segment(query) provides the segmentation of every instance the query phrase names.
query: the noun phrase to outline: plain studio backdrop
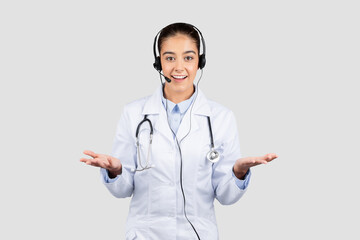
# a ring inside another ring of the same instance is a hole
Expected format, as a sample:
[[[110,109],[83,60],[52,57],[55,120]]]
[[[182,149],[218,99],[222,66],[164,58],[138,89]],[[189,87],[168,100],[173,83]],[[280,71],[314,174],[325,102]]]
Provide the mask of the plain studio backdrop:
[[[220,239],[359,239],[359,144],[359,103],[360,25],[358,1],[108,1],[8,1],[0,2],[0,20],[1,180],[0,239],[124,239],[125,225],[130,199],[118,199],[112,196],[101,182],[98,169],[79,162],[84,149],[110,154],[116,126],[124,105],[136,99],[152,94],[160,83],[158,74],[152,66],[153,61],[152,44],[156,33],[164,26],[179,21],[192,23],[203,32],[207,48],[207,61],[200,87],[208,97],[230,108],[236,115],[243,156],[257,156],[274,151],[280,157],[268,165],[255,167],[247,194],[234,205],[224,207],[215,200]]]

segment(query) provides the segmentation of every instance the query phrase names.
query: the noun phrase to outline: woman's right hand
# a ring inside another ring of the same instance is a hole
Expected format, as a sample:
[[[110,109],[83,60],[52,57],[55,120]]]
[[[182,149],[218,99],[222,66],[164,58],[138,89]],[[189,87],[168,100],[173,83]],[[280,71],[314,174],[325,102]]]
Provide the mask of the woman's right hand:
[[[100,167],[108,170],[111,175],[116,176],[122,173],[122,165],[119,159],[113,157],[109,155],[95,153],[89,150],[85,150],[83,153],[91,157],[92,157],[92,159],[86,158],[81,158],[80,161],[92,166]]]

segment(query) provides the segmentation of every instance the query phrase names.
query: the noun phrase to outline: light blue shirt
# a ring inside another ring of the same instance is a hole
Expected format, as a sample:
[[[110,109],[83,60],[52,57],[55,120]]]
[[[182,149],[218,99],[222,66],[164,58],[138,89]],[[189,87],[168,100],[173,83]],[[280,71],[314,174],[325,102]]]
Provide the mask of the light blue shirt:
[[[175,137],[181,122],[185,114],[191,105],[197,93],[195,91],[192,96],[188,99],[176,104],[169,100],[164,98],[163,94],[162,97],[162,102],[164,107],[167,111],[168,120],[170,127],[174,133],[174,137]]]
[[[197,93],[197,91],[195,91],[192,96],[188,99],[181,102],[177,104],[174,103],[169,100],[165,99],[163,95],[162,96],[162,103],[165,109],[167,108],[167,113],[169,124],[175,136],[177,132],[181,122],[185,114],[190,107]],[[232,174],[238,187],[243,190],[248,186],[251,174],[250,168],[246,174],[244,180],[240,180],[234,175],[233,171]],[[101,169],[105,182],[110,183],[115,181],[119,177],[113,178],[114,179],[109,178],[108,173],[106,169]]]

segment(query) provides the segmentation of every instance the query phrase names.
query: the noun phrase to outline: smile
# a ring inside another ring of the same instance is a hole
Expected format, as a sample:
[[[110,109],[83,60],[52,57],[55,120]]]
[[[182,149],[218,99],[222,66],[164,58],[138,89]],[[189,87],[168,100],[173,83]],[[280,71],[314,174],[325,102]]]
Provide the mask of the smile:
[[[171,76],[175,79],[184,79],[188,76],[182,75],[175,75],[177,76],[173,75]]]

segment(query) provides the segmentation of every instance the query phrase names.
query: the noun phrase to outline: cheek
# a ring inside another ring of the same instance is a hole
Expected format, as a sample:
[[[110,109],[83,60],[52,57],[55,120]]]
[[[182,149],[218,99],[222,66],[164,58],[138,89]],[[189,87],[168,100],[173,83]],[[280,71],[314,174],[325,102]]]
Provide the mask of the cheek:
[[[172,68],[172,67],[167,64],[163,64],[165,65],[162,65],[162,69],[164,73],[168,73],[171,72]]]
[[[192,65],[188,67],[188,70],[190,74],[195,75],[196,75],[198,67],[198,65]]]
[[[193,74],[197,72],[198,66],[198,61],[193,61],[195,62],[188,63],[186,67],[188,71],[192,73]]]

